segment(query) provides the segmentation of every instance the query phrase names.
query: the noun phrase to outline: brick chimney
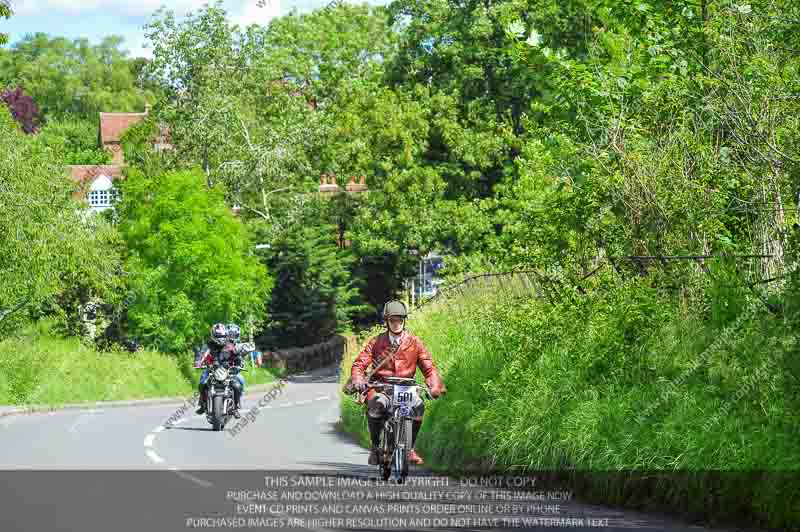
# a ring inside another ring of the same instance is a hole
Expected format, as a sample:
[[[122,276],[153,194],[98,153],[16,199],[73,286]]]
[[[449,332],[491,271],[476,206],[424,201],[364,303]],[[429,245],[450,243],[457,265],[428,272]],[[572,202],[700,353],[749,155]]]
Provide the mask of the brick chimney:
[[[350,181],[345,188],[348,193],[356,193],[366,191],[367,187],[365,181],[365,176],[361,175],[360,178],[360,182],[356,182],[356,176],[351,176]]]
[[[339,188],[336,183],[334,174],[321,174],[321,181],[319,187],[319,192],[323,194],[334,194],[339,192]],[[328,178],[330,178],[330,182],[328,182]]]

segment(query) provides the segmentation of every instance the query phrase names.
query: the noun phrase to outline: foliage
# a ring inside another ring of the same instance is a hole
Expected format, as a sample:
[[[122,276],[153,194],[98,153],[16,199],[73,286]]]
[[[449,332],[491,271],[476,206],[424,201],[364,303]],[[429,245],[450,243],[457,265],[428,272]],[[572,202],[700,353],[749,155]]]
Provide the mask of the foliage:
[[[67,120],[51,120],[42,128],[39,134],[43,143],[58,153],[59,159],[68,165],[102,165],[110,162],[111,156],[108,151],[98,147],[98,126],[96,121],[69,119]]]
[[[180,164],[176,155],[173,150],[166,149],[156,150],[152,141],[161,133],[160,125],[152,115],[148,115],[147,118],[128,128],[121,136],[121,145],[125,158],[126,164],[135,167],[147,175],[156,175],[180,168]]]
[[[350,276],[354,256],[347,250],[339,249],[335,242],[337,229],[335,225],[317,222],[313,217],[309,217],[311,223],[300,223],[296,229],[283,233],[272,241],[268,263],[268,267],[275,277],[275,283],[268,311],[270,319],[265,334],[268,343],[281,347],[303,346],[323,342],[335,334],[346,330],[353,314],[364,309],[358,302],[359,289]],[[306,210],[313,212],[315,205]],[[316,208],[325,207],[317,204]]]
[[[112,36],[104,38],[99,45],[91,45],[86,38],[70,40],[62,37],[51,37],[42,33],[27,35],[12,45],[8,51],[0,50],[0,87],[20,86],[37,101],[45,121],[59,118],[85,120],[96,120],[99,112],[126,111],[142,111],[146,99],[155,95],[139,87],[133,63],[120,48],[123,42],[122,37]]]
[[[683,307],[666,291],[650,290],[647,279],[620,280],[615,274],[603,274],[585,287],[588,293],[580,297],[565,289],[553,303],[530,297],[530,286],[498,282],[477,284],[412,316],[408,327],[426,343],[450,391],[446,397],[427,406],[425,424],[418,443],[422,454],[435,470],[451,472],[558,471],[590,501],[669,510],[699,519],[742,520],[782,528],[798,522],[796,476],[800,447],[790,428],[798,422],[797,380],[800,376],[792,326],[775,317],[759,300],[726,290],[723,274],[707,282],[716,309],[706,308],[705,300]],[[363,412],[345,401],[342,412],[348,428],[366,436]],[[658,486],[637,482],[636,471],[650,476],[655,470],[663,473]],[[728,309],[722,320],[718,308]]]
[[[112,299],[120,281],[114,274],[121,263],[114,247],[115,233],[103,219],[87,215],[82,205],[72,198],[73,184],[67,177],[63,166],[53,159],[53,153],[35,136],[25,136],[4,108],[0,108],[0,133],[5,147],[0,153],[0,202],[4,206],[0,215],[0,246],[5,254],[0,269],[4,281],[0,290],[0,331],[6,332],[12,329],[34,310],[52,308],[60,294],[80,285],[95,297]]]
[[[0,17],[7,19],[11,17],[12,13],[10,6],[10,0],[0,0]],[[4,33],[0,33],[0,47],[6,44],[8,40],[8,35]]]
[[[47,405],[58,406],[70,403],[182,396],[191,395],[196,384],[188,379],[181,365],[175,359],[153,351],[125,352],[100,352],[82,344],[78,338],[63,338],[59,336],[53,323],[43,319],[34,327],[29,327],[13,338],[0,342],[0,404],[23,405]]]
[[[353,83],[379,79],[383,73],[383,65],[392,60],[396,47],[396,35],[388,26],[388,11],[383,6],[353,5],[338,3],[325,9],[320,9],[304,14],[293,12],[286,16],[275,19],[268,28],[254,31],[261,31],[263,40],[263,52],[256,67],[266,79],[282,80],[296,90],[301,90],[307,100],[324,107],[335,95],[339,87]]]
[[[23,131],[27,134],[31,134],[36,132],[39,112],[38,107],[30,96],[24,93],[23,89],[18,88],[14,89],[8,89],[0,92],[0,99],[7,107],[12,116],[20,125]]]
[[[224,202],[224,191],[219,187],[207,190],[203,173],[194,169],[147,176],[133,168],[121,187],[122,199],[118,206],[121,233],[126,245],[126,265],[130,295],[127,313],[131,334],[144,344],[169,352],[181,352],[202,341],[213,323],[259,321],[272,280],[253,254],[253,246],[245,226],[231,214]]]

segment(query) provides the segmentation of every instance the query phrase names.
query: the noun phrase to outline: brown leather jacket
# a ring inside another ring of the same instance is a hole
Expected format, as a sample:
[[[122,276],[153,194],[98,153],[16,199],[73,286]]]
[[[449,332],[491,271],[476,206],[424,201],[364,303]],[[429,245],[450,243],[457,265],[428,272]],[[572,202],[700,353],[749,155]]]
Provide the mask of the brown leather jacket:
[[[431,356],[420,339],[405,330],[399,347],[393,361],[380,369],[371,379],[379,380],[385,377],[398,377],[411,378],[415,376],[417,366],[421,370],[432,395],[437,396],[447,391],[442,381]],[[382,361],[384,356],[389,356],[386,352],[391,346],[388,332],[383,332],[370,340],[360,353],[352,365],[351,374],[353,386],[366,382],[366,370],[371,366],[378,366]],[[367,400],[371,399],[377,392],[373,389],[369,389],[367,396]]]

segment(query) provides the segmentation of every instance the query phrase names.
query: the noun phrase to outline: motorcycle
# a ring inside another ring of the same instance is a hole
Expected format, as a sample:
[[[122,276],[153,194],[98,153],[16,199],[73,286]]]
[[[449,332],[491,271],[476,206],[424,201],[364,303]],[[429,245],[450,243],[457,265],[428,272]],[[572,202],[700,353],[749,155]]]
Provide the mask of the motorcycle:
[[[234,392],[230,381],[238,374],[238,371],[245,369],[241,366],[228,366],[215,361],[210,367],[209,377],[206,384],[207,388],[206,398],[207,402],[206,411],[206,417],[208,421],[212,426],[214,431],[222,431],[230,418],[235,407],[234,396]]]
[[[214,431],[222,431],[230,418],[235,407],[234,392],[231,383],[232,379],[236,377],[240,371],[244,371],[244,366],[227,364],[214,361],[210,367],[209,377],[206,384],[207,394],[206,416]],[[256,350],[253,343],[245,343],[238,346],[238,354],[243,357],[240,359],[244,362],[246,353]],[[209,366],[204,364],[204,368]]]
[[[412,424],[411,407],[421,388],[424,398],[432,398],[427,388],[418,386],[414,378],[386,377],[384,383],[368,384],[368,388],[374,388],[386,394],[390,401],[382,431],[378,466],[382,479],[386,482],[391,476],[399,484],[403,484],[408,474],[409,466],[406,453],[412,448]]]

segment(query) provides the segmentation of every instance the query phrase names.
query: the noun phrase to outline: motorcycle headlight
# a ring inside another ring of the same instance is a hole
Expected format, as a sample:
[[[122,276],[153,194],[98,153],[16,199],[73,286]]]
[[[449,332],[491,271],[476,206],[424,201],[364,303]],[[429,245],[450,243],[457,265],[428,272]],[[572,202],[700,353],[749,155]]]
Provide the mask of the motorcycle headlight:
[[[225,381],[228,377],[228,370],[222,367],[218,367],[214,372],[214,378],[218,381]]]

